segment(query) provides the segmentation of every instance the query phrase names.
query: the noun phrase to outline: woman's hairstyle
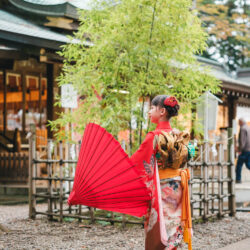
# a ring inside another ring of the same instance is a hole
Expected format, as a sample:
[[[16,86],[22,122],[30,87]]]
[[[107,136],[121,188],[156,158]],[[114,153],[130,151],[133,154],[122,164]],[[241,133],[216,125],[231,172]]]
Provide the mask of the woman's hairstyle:
[[[168,118],[170,118],[178,115],[178,111],[180,107],[178,103],[178,102],[175,97],[171,97],[166,95],[159,95],[155,97],[154,97],[151,103],[151,105],[158,106],[166,109],[168,114]]]

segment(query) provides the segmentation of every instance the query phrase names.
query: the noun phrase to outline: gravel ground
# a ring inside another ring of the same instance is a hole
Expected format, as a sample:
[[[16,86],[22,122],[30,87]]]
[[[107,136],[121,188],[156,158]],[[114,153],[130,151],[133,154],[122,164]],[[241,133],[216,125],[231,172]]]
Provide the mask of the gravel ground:
[[[11,230],[7,233],[0,232],[0,249],[50,249],[67,249],[112,250],[144,250],[144,234],[143,229],[139,226],[129,226],[124,229],[117,226],[85,225],[81,223],[71,222],[57,223],[59,222],[48,222],[45,217],[41,217],[35,220],[31,220],[27,219],[28,213],[28,205],[19,205],[15,206],[0,206],[0,223]],[[217,221],[194,225],[193,249],[207,249],[211,250],[216,249],[237,241],[250,237],[250,213],[237,213],[236,218],[227,217]],[[185,246],[181,249],[188,249]],[[43,205],[38,205],[42,207]]]

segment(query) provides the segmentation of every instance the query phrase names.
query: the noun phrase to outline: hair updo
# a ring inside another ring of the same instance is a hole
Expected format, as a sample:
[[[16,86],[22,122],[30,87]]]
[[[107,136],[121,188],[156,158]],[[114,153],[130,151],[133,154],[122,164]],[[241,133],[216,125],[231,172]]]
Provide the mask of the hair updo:
[[[158,106],[162,108],[165,108],[168,114],[168,118],[170,118],[174,116],[177,116],[178,115],[178,111],[180,107],[177,103],[174,107],[169,106],[164,104],[165,99],[171,96],[163,95],[159,95],[155,97],[154,97],[151,103],[151,105],[156,106]]]

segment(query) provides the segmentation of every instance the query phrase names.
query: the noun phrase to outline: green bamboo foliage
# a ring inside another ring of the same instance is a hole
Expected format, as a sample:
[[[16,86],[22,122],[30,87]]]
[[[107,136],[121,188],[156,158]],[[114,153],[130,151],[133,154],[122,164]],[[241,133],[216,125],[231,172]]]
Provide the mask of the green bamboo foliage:
[[[130,128],[131,114],[135,115],[139,124],[143,121],[141,109],[137,104],[140,97],[152,97],[158,94],[169,94],[174,95],[181,100],[183,113],[189,111],[194,100],[203,92],[207,90],[214,92],[218,91],[218,83],[215,79],[201,71],[194,55],[203,51],[206,47],[207,36],[201,27],[200,21],[194,12],[190,10],[192,4],[190,0],[132,0],[120,1],[114,0],[111,5],[104,2],[98,1],[90,11],[80,11],[80,18],[81,24],[73,38],[79,39],[79,43],[65,44],[59,54],[65,58],[62,74],[59,78],[59,85],[72,83],[80,95],[85,97],[78,109],[72,114],[62,113],[58,120],[51,123],[53,129],[57,131],[68,122],[76,123],[76,130],[82,132],[87,122],[97,122],[115,136],[121,130]],[[86,42],[92,42],[91,46],[86,47]],[[96,93],[102,97],[101,102],[97,97]],[[137,131],[133,135],[138,136]]]

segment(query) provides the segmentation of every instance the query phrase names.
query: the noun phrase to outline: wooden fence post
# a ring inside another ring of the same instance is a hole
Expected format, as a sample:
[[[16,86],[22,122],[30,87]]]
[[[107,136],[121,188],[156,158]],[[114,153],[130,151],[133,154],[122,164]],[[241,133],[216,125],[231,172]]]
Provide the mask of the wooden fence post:
[[[126,215],[124,214],[122,214],[122,228],[125,228],[126,224]]]
[[[194,172],[193,167],[189,167],[187,163],[186,165],[189,170],[190,174],[189,188],[189,192],[191,204],[190,203],[191,209],[191,216],[193,216],[193,211],[194,209],[193,204],[192,200],[193,202],[193,184]]]
[[[218,169],[219,167],[218,172],[218,218],[220,218],[222,217],[223,209],[223,200],[222,196],[223,188],[223,183],[222,179],[223,177],[223,164],[222,166],[223,157],[224,153],[223,144],[219,144],[219,148]]]
[[[204,147],[204,159],[203,166],[204,166],[203,170],[204,174],[203,176],[204,190],[203,188],[204,194],[204,211],[203,215],[204,219],[207,219],[207,216],[209,212],[208,209],[209,200],[207,199],[209,198],[208,191],[208,163],[209,151],[209,147],[208,142],[205,142]]]
[[[29,139],[29,218],[34,219],[35,219],[36,215],[36,200],[34,194],[35,196],[36,192],[35,180],[33,180],[36,174],[33,161],[35,159],[36,153],[36,139],[35,128],[34,126],[30,126],[30,134],[31,132]]]
[[[76,152],[77,156],[79,155],[81,146],[81,141],[78,141],[78,144],[76,148]],[[78,215],[79,214],[81,217],[82,213],[82,205],[79,205]],[[74,166],[73,173],[73,179],[75,176],[75,170],[76,166]],[[71,213],[71,205],[69,208],[69,212]],[[79,218],[79,222],[82,222],[82,220],[83,219]]]
[[[200,178],[201,182],[199,184],[199,197],[200,201],[199,208],[199,214],[201,217],[204,211],[203,209],[202,211],[202,206],[203,208],[204,210],[204,201],[202,200],[203,198],[202,191],[202,187],[204,186],[203,180],[202,179],[204,178],[204,174],[203,169],[204,169],[203,162],[204,161],[203,152],[204,149],[202,145],[200,147],[200,159],[201,163],[200,170]],[[203,186],[202,185],[203,183]]]
[[[228,128],[228,164],[229,162],[228,169],[228,177],[230,180],[228,183],[228,194],[230,194],[229,199],[228,197],[229,206],[230,216],[235,216],[236,211],[235,196],[235,176],[234,157],[234,145],[233,134],[233,130],[232,128]]]
[[[94,208],[92,207],[90,207],[90,219],[92,224],[95,223],[95,215]]]
[[[59,205],[60,209],[60,222],[63,222],[63,198],[64,194],[63,193],[63,146],[62,141],[60,141],[59,146],[59,154],[60,160],[59,169],[60,167],[59,171],[60,185],[60,192],[59,199],[60,207]]]
[[[47,163],[48,181],[48,196],[49,194],[48,201],[48,218],[49,220],[53,220],[53,214],[52,216],[53,211],[52,207],[53,197],[52,199],[53,192],[52,179],[52,163],[50,162]],[[49,139],[48,141],[47,156],[48,160],[51,160],[52,158],[52,148],[53,144],[52,139]]]

